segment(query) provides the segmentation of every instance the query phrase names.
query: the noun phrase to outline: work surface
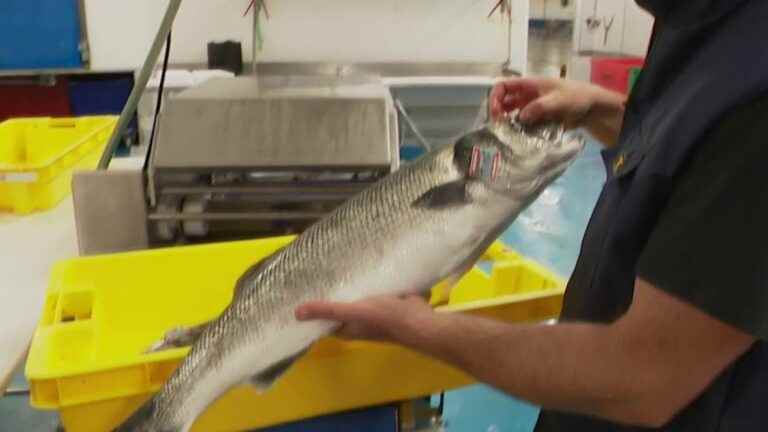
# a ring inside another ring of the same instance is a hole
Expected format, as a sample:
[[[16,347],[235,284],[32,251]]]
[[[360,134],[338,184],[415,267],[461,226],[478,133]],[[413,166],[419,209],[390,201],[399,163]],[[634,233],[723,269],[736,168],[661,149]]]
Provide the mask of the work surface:
[[[5,215],[0,218],[0,272],[1,277],[0,284],[0,390],[4,390],[14,368],[22,359],[28,345],[40,313],[50,268],[55,261],[77,255],[75,227],[71,200],[67,200],[51,211],[20,218]]]
[[[77,244],[73,210],[71,198],[67,198],[55,208],[49,211],[23,216],[17,216],[6,213],[0,213],[0,394],[4,391],[15,368],[23,358],[42,309],[43,299],[52,265],[57,261],[77,255]],[[115,159],[112,169],[136,168],[140,166],[142,160],[133,158]]]

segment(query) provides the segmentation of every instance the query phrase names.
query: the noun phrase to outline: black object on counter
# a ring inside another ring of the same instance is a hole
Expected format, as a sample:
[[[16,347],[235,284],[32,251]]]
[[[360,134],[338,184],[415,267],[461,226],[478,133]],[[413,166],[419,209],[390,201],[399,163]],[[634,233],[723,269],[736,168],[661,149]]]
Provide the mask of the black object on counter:
[[[208,42],[208,65],[209,69],[218,69],[232,72],[237,75],[243,74],[243,64],[242,47],[240,42],[229,41],[223,42]]]

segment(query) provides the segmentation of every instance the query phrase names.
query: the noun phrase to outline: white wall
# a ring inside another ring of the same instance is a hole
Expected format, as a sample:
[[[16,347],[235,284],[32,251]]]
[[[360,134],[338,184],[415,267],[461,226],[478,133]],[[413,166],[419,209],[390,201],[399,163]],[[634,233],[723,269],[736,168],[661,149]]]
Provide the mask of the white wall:
[[[625,10],[625,0],[580,0],[579,3],[575,31],[577,51],[589,51],[617,53],[622,51]],[[604,25],[592,30],[587,25],[587,17],[595,16],[604,23],[613,19],[607,39]]]
[[[631,55],[642,56],[646,56],[654,21],[652,16],[647,12],[641,8],[633,1],[629,1],[626,6],[623,51]]]
[[[619,53],[625,55],[642,57],[646,55],[653,25],[653,18],[645,11],[637,6],[634,0],[598,0],[598,16],[605,16],[609,13],[621,14],[623,18],[621,22],[622,27],[612,29],[609,35],[609,43],[606,47],[602,45],[602,30],[587,32],[585,22],[586,18],[594,13],[595,0],[579,0],[575,29],[574,42],[574,47],[578,54],[571,57],[569,68],[569,78],[577,80],[589,81],[591,73],[591,56],[584,53],[586,51],[593,53],[607,52],[613,54]],[[618,20],[614,25],[618,25]]]
[[[652,29],[653,20],[649,14],[637,6],[634,0],[579,0],[577,7],[574,47],[577,52],[589,51],[594,52],[619,53],[629,55],[643,56],[646,52]],[[587,17],[595,16],[604,23],[613,17],[614,20],[606,40],[604,25],[596,29],[589,29],[587,25]]]
[[[496,0],[267,0],[272,19],[264,22],[265,46],[259,57],[259,61],[321,61],[344,62],[393,61],[414,62],[460,61],[473,62],[503,62],[508,58],[507,27],[502,17],[486,18]],[[143,62],[167,4],[167,0],[85,0],[93,67],[100,70],[135,69]],[[175,24],[172,61],[178,63],[204,63],[206,59],[206,45],[209,40],[237,39],[243,42],[244,59],[251,61],[252,18],[241,16],[250,0],[185,0]],[[525,64],[527,40],[528,0],[513,0],[512,67],[522,70]]]
[[[564,7],[563,8],[561,0],[530,0],[530,15],[532,19],[554,19],[561,20],[574,19],[576,12],[576,0],[570,0],[568,6]]]
[[[86,0],[85,5],[89,42],[91,49],[91,68],[99,70],[136,69],[143,63],[167,6],[168,0]],[[234,39],[243,42],[244,54],[249,58],[251,43],[251,19],[241,16],[248,3],[238,0],[186,0],[182,5],[174,25],[172,56],[172,62],[181,63],[203,63],[207,61],[207,41],[212,40]]]

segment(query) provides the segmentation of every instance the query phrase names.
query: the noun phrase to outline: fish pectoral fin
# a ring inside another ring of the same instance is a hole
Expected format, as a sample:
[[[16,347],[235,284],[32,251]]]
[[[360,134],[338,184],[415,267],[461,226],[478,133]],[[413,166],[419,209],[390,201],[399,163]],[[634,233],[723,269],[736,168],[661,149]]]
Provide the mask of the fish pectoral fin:
[[[236,282],[234,293],[236,294],[241,291],[245,288],[245,284],[255,276],[265,270],[273,261],[277,255],[286,247],[281,247],[283,248],[278,249],[270,255],[266,257],[255,263],[244,272]]]
[[[470,203],[471,199],[467,189],[467,180],[457,180],[433,188],[429,190],[413,202],[412,206],[416,207],[432,209],[440,209],[463,205]]]
[[[175,328],[166,332],[163,338],[150,346],[146,353],[151,353],[193,345],[197,340],[210,322],[206,322],[195,326]]]
[[[275,382],[285,374],[298,359],[306,353],[309,349],[308,348],[296,354],[279,361],[270,366],[266,369],[251,377],[250,384],[254,386],[259,393],[265,392],[274,385]]]

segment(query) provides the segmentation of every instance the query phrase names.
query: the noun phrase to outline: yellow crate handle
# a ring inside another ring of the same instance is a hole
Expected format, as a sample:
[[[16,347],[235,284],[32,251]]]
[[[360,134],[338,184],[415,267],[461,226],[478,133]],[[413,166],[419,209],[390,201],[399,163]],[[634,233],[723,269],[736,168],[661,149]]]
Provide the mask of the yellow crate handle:
[[[76,118],[52,118],[49,122],[49,126],[55,128],[76,128]]]

